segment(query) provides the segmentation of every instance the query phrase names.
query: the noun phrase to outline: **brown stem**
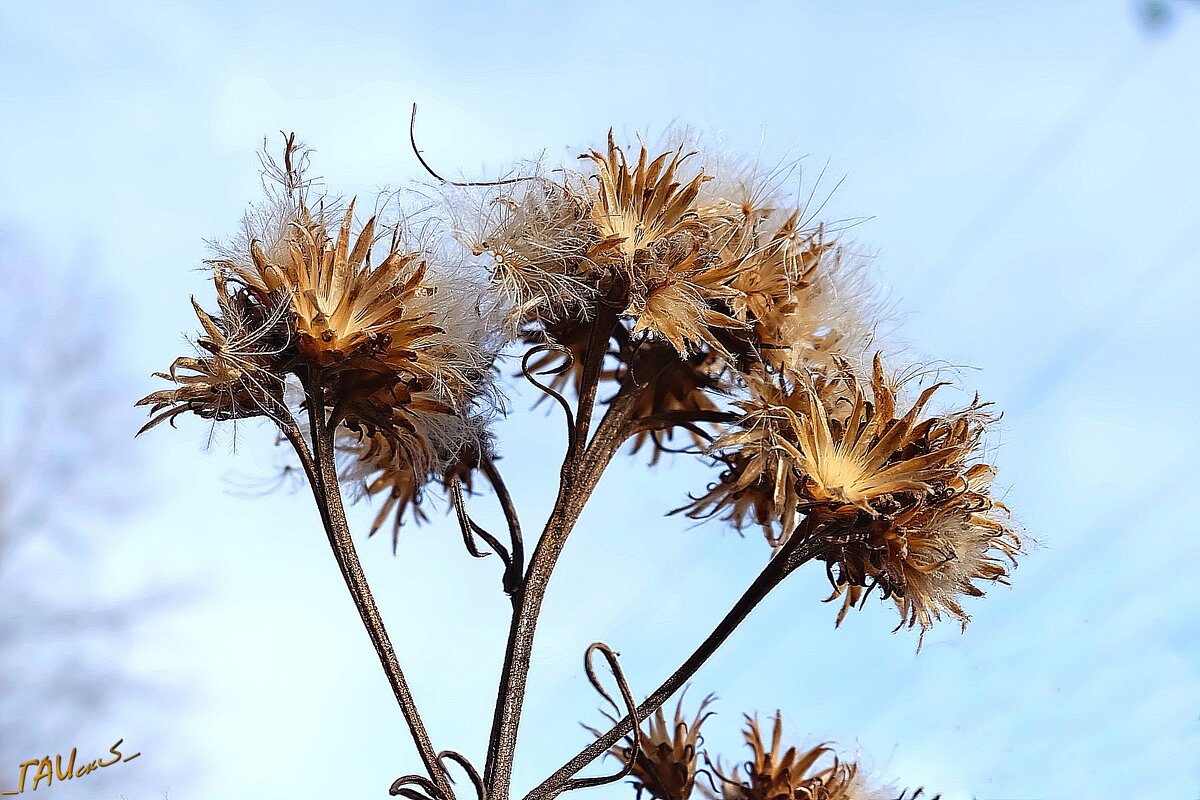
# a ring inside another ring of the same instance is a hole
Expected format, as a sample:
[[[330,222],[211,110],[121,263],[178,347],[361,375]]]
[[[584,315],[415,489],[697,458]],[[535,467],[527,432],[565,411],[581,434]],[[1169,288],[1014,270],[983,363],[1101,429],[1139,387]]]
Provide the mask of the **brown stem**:
[[[310,486],[315,488],[319,479],[316,470],[312,454],[301,433],[299,426],[289,412],[286,418],[276,420],[278,426],[285,437],[293,447],[297,454]],[[324,516],[324,507],[319,509]],[[318,506],[323,505],[318,500]]]
[[[505,590],[515,599],[524,570],[524,543],[517,509],[509,491],[493,459],[485,455],[481,460],[480,467],[493,489],[499,502],[509,530],[511,545],[511,575],[505,575]]]
[[[717,410],[688,410],[686,411],[677,411],[665,412],[644,418],[638,421],[635,432],[654,431],[666,429],[691,423],[707,422],[712,423],[733,423],[740,417],[737,413]]]
[[[597,311],[597,316],[590,330],[588,343],[586,347],[576,416],[576,435],[574,440],[580,448],[587,440],[599,385],[605,359],[608,353],[608,348],[618,317],[614,309],[602,304]]]
[[[454,793],[434,749],[400,665],[367,581],[351,537],[345,513],[336,469],[333,424],[324,420],[324,405],[319,399],[319,390],[311,384],[308,388],[308,407],[315,456],[316,480],[312,486],[330,544],[347,587],[368,633],[403,714],[426,771],[444,797],[453,800]]]
[[[819,537],[801,535],[798,530],[786,547],[775,555],[717,626],[684,663],[652,694],[637,709],[637,718],[645,719],[660,707],[691,678],[762,600],[793,571],[818,553],[824,543]],[[549,800],[568,787],[571,777],[610,749],[618,740],[632,731],[633,721],[628,714],[608,731],[582,750],[562,767],[526,795],[524,800]]]
[[[567,539],[605,467],[627,436],[634,406],[628,396],[615,399],[597,429],[594,439],[585,447],[603,366],[616,317],[613,309],[601,308],[593,325],[584,359],[573,437],[561,469],[559,492],[553,509],[533,553],[521,587],[515,597],[514,609],[497,697],[485,774],[488,800],[505,800],[508,795],[536,628],[548,583]]]

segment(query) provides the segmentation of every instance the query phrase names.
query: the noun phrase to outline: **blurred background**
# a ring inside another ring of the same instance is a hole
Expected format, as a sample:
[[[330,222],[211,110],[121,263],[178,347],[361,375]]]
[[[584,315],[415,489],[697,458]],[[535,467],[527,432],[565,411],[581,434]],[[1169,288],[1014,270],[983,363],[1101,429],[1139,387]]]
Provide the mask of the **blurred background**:
[[[1038,2],[443,3],[9,2],[0,5],[0,365],[0,791],[15,789],[20,762],[77,748],[90,761],[122,737],[139,759],[37,791],[58,798],[374,798],[418,763],[305,491],[279,476],[284,459],[264,426],[215,430],[194,417],[132,440],[144,417],[131,404],[152,389],[195,326],[188,295],[208,299],[205,240],[229,235],[260,190],[255,150],[285,129],[315,146],[314,171],[347,195],[423,177],[406,143],[410,103],[421,103],[421,148],[442,171],[488,178],[526,155],[565,161],[615,128],[627,140],[685,123],[721,146],[772,163],[801,156],[801,187],[828,198],[827,219],[870,217],[849,235],[871,250],[909,355],[972,367],[962,380],[1006,412],[996,456],[1007,502],[1038,542],[1006,588],[970,604],[971,628],[935,627],[918,655],[916,633],[891,633],[896,612],[873,601],[836,631],[820,567],[790,578],[697,676],[689,696],[721,695],[705,737],[726,763],[741,758],[741,714],[782,712],[796,744],[835,740],[884,780],[943,792],[945,798],[1200,798],[1200,599],[1185,571],[1200,560],[1194,501],[1200,218],[1200,3],[1109,0]],[[761,539],[662,515],[712,478],[703,464],[681,457],[647,473],[643,458],[618,460],[566,552],[543,615],[515,778],[516,790],[532,787],[588,741],[578,721],[598,722],[597,699],[581,673],[585,645],[601,639],[618,649],[636,693],[656,687],[737,597],[768,554]],[[437,514],[432,525],[405,528],[396,558],[386,537],[360,541],[363,559],[435,741],[482,760],[508,615],[493,559],[468,559],[451,520]],[[531,530],[552,504],[561,424],[519,387],[499,431],[506,474]],[[364,534],[373,512],[360,504],[350,520]],[[471,508],[485,525],[497,519],[482,497]],[[628,787],[608,786],[595,797],[630,797]]]

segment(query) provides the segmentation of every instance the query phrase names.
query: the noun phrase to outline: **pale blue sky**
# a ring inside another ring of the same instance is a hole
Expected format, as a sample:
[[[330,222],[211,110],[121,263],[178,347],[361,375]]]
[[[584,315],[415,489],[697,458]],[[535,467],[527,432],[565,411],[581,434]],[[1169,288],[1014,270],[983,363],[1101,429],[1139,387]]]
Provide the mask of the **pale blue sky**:
[[[143,374],[124,390],[131,403],[154,386],[147,374],[170,363],[195,325],[187,295],[206,295],[203,240],[229,234],[258,190],[256,148],[283,128],[316,147],[315,171],[350,195],[419,176],[406,142],[409,103],[419,101],[425,154],[443,169],[484,177],[543,149],[557,159],[602,141],[605,130],[657,132],[673,121],[698,127],[738,152],[802,156],[806,183],[827,166],[830,217],[872,217],[853,236],[872,251],[912,354],[973,366],[963,380],[1007,411],[997,454],[1008,502],[1041,543],[1018,568],[1013,585],[971,605],[971,629],[937,628],[917,655],[915,634],[890,634],[895,612],[874,602],[835,632],[819,567],[790,580],[696,678],[693,697],[717,689],[722,698],[707,741],[736,758],[741,712],[783,710],[798,743],[830,739],[863,751],[880,776],[961,798],[1195,798],[1200,795],[1200,602],[1186,570],[1200,559],[1200,539],[1189,502],[1200,429],[1195,416],[1200,204],[1200,14],[1186,12],[1166,36],[1146,37],[1125,1],[875,3],[489,4],[9,2],[0,7],[0,226],[47,267],[84,264],[112,282],[121,376]],[[168,751],[194,759],[172,784],[172,797],[235,800],[374,797],[417,763],[305,493],[231,494],[247,475],[261,483],[276,468],[268,431],[244,425],[234,454],[226,436],[205,454],[206,424],[191,420],[132,442],[151,475],[140,515],[122,525],[98,568],[113,587],[150,580],[202,586],[196,602],[153,628],[133,656],[143,671],[180,676],[191,704],[167,709],[172,736],[140,743],[147,762]],[[586,742],[577,720],[594,718],[595,698],[581,674],[582,649],[599,638],[619,649],[636,692],[655,687],[740,592],[766,555],[762,541],[658,516],[709,479],[698,463],[666,462],[648,479],[639,461],[617,462],[555,576],[537,650],[515,782],[529,788]],[[468,560],[450,523],[409,530],[396,560],[382,538],[360,548],[436,741],[481,759],[507,617],[493,563]],[[504,460],[530,529],[549,507],[553,455],[527,443]],[[501,442],[553,440],[561,420],[527,412],[529,396],[517,394]],[[130,764],[129,800],[162,797],[163,777]],[[112,733],[134,740],[136,722],[116,717]],[[610,786],[595,797],[630,796]]]

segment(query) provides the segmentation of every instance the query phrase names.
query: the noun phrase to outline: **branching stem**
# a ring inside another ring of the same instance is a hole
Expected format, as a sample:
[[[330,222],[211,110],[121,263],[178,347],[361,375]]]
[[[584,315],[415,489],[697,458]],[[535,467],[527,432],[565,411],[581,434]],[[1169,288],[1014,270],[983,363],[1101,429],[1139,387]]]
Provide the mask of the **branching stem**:
[[[616,316],[610,309],[598,315],[583,359],[578,404],[571,418],[572,434],[562,466],[559,494],[525,570],[521,530],[514,504],[494,463],[486,458],[479,464],[499,499],[511,535],[512,552],[505,583],[513,602],[513,616],[498,692],[482,787],[485,800],[507,800],[537,623],[550,578],[568,538],[606,468],[621,447],[634,433],[702,422],[727,422],[727,412],[667,413],[639,420],[636,416],[642,392],[648,387],[627,376],[589,439],[592,417]],[[279,427],[295,447],[311,483],[333,552],[408,724],[419,753],[438,795],[448,800],[455,798],[444,768],[424,726],[368,586],[346,522],[335,463],[333,420],[327,420],[319,392],[319,375],[306,381],[313,448],[311,454],[295,423]],[[527,795],[525,800],[550,800],[568,789],[591,785],[597,781],[573,777],[632,730],[638,719],[645,719],[681,688],[771,591],[793,570],[820,552],[821,540],[797,530],[786,546],[775,555],[725,617],[695,651],[654,693]]]
[[[637,707],[637,718],[645,719],[659,708],[690,679],[746,618],[757,605],[794,570],[817,555],[823,545],[819,538],[801,536],[799,530],[784,548],[775,555],[716,627],[684,663],[653,693]],[[609,750],[617,741],[632,732],[634,720],[627,715],[606,733],[599,737],[528,794],[524,800],[550,800],[571,786],[572,776]]]
[[[603,307],[597,312],[583,360],[578,405],[573,417],[574,429],[561,469],[559,491],[555,504],[533,553],[521,586],[514,598],[514,611],[500,680],[485,772],[485,783],[491,800],[504,800],[508,795],[536,628],[546,590],[559,556],[587,500],[608,463],[628,435],[634,405],[628,395],[617,397],[610,405],[591,442],[587,438],[610,339],[617,317],[614,309]]]

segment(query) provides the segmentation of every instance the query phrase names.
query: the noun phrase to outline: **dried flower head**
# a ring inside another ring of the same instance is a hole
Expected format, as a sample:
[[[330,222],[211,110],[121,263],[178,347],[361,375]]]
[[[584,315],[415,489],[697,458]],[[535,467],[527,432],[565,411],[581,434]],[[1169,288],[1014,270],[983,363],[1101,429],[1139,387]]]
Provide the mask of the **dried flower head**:
[[[309,153],[289,135],[281,163],[262,155],[266,200],[246,214],[240,236],[231,243],[218,246],[211,262],[221,313],[212,317],[195,305],[205,333],[198,339],[198,357],[178,359],[164,377],[177,383],[176,388],[153,393],[141,402],[153,406],[149,427],[188,411],[219,420],[266,415],[295,437],[294,419],[303,411],[336,431],[348,481],[365,480],[365,495],[386,495],[376,527],[390,514],[399,522],[409,507],[419,517],[421,492],[428,481],[458,474],[464,462],[484,451],[486,421],[498,398],[492,388],[494,360],[503,343],[494,302],[486,296],[486,276],[442,254],[434,242],[413,240],[401,215],[388,225],[381,210],[359,225],[353,200],[345,205],[335,197],[314,197],[316,183],[305,175]],[[305,387],[302,399],[284,397],[284,388],[292,375]],[[383,195],[377,206],[386,210],[397,195]]]
[[[432,300],[438,289],[429,276],[427,258],[402,244],[399,227],[394,227],[382,258],[371,264],[378,219],[373,215],[354,236],[354,201],[335,224],[322,213],[315,216],[300,198],[296,217],[284,231],[284,237],[264,249],[255,239],[250,242],[248,259],[219,258],[212,263],[241,283],[264,305],[286,299],[301,361],[310,367],[335,372],[356,371],[380,375],[381,382],[402,373],[408,386],[467,381],[455,350],[438,318],[438,306]]]
[[[731,306],[735,318],[750,327],[750,334],[738,334],[749,338],[764,363],[777,370],[801,371],[814,364],[832,365],[839,356],[856,356],[867,340],[866,310],[872,305],[868,300],[869,291],[860,274],[861,263],[844,246],[827,236],[823,225],[806,227],[800,210],[794,210],[780,222],[764,243],[751,243],[739,257],[732,288],[736,290]]]
[[[1007,582],[1007,564],[1015,564],[1021,541],[1007,519],[1007,510],[989,495],[995,469],[979,460],[983,433],[995,419],[977,400],[960,411],[922,417],[922,411],[940,384],[926,388],[904,414],[897,413],[895,392],[885,377],[880,358],[876,357],[870,402],[858,382],[848,377],[849,413],[843,420],[831,416],[816,392],[807,392],[807,410],[794,421],[795,447],[786,446],[803,478],[800,495],[813,506],[810,513],[824,524],[823,534],[833,546],[824,554],[835,587],[856,587],[846,594],[846,603],[877,586],[884,598],[893,598],[905,624],[927,630],[945,613],[965,625],[969,618],[957,598],[984,594],[974,581]]]
[[[280,373],[280,360],[288,345],[286,333],[279,330],[280,311],[245,303],[241,292],[231,288],[221,275],[214,276],[220,315],[208,315],[193,297],[192,304],[204,332],[195,339],[197,356],[177,358],[168,372],[154,375],[177,384],[175,388],[156,391],[139,400],[137,405],[150,405],[151,419],[139,430],[139,434],[188,411],[215,421],[233,420],[263,415],[272,417],[282,405],[284,383]]]
[[[632,273],[642,260],[647,260],[654,255],[653,248],[690,250],[695,239],[704,237],[707,232],[694,206],[702,185],[708,178],[701,169],[689,177],[682,175],[683,165],[694,153],[683,153],[682,148],[662,154],[650,161],[646,147],[641,147],[636,165],[630,165],[610,130],[606,152],[593,150],[580,157],[592,161],[595,169],[595,183],[587,184],[591,201],[590,216],[600,239],[590,248],[589,257],[598,264],[611,264]]]
[[[631,166],[610,132],[606,152],[591,151],[583,157],[594,163],[594,182],[588,182],[591,219],[598,232],[598,240],[588,251],[588,260],[611,272],[608,280],[617,281],[625,291],[627,306],[623,313],[634,320],[634,334],[647,330],[664,337],[684,357],[704,345],[723,350],[711,331],[715,328],[737,328],[743,325],[719,309],[718,303],[731,300],[736,293],[729,285],[737,265],[723,259],[715,240],[721,218],[704,218],[696,205],[702,184],[710,178],[701,169],[686,177],[683,164],[695,153],[684,153],[682,147],[652,159],[643,145],[636,164]]]
[[[701,702],[693,719],[689,724],[683,714],[683,697],[677,704],[672,725],[668,725],[661,706],[647,723],[645,731],[638,731],[639,751],[631,770],[631,783],[636,789],[639,799],[644,792],[656,800],[688,800],[695,787],[699,749],[703,742],[700,732],[701,726],[715,712],[705,711],[716,697],[710,694]],[[625,741],[614,746],[609,753],[623,763],[627,763],[632,755],[632,733]],[[597,737],[602,733],[597,730],[589,728]],[[615,723],[616,719],[606,714]]]
[[[876,356],[868,395],[862,380],[847,362],[793,377],[750,381],[751,399],[737,404],[745,416],[713,445],[729,466],[719,482],[687,508],[692,516],[709,516],[723,511],[739,527],[750,518],[763,525],[772,544],[781,547],[805,519],[805,536],[821,536],[827,544],[820,557],[827,562],[836,597],[845,591],[840,621],[849,607],[874,588],[895,601],[906,624],[926,630],[945,613],[965,624],[968,618],[957,598],[983,594],[974,581],[1006,582],[1007,567],[1020,551],[1020,540],[1006,517],[1006,509],[989,496],[994,469],[979,460],[984,431],[995,420],[977,400],[964,409],[939,415],[922,413],[940,384],[926,388],[903,414],[897,410],[897,393]],[[764,520],[779,524],[778,534]]]
[[[921,412],[942,383],[926,388],[903,416],[896,417],[896,396],[883,371],[881,358],[876,356],[872,386],[873,401],[867,399],[859,382],[852,376],[847,376],[851,405],[844,424],[832,416],[824,400],[813,390],[802,385],[800,413],[790,417],[790,430],[796,434],[794,442],[783,439],[782,445],[803,477],[802,495],[812,502],[841,511],[851,505],[874,517],[898,504],[921,501],[935,489],[965,469],[965,459],[976,450],[983,428],[984,418],[941,429],[957,433],[930,440],[927,434],[942,423],[940,418],[921,419]]]
[[[728,778],[716,770],[721,782],[719,797],[723,800],[881,800],[890,793],[888,789],[869,786],[856,763],[841,761],[827,745],[818,745],[803,753],[794,747],[782,748],[782,717],[777,711],[769,747],[764,739],[758,720],[748,716],[744,737],[753,754],[753,758],[743,764],[746,774],[743,779],[736,767]]]
[[[227,280],[243,285],[245,302],[262,307],[285,307],[282,321],[291,342],[289,370],[319,376],[325,404],[337,413],[339,422],[369,440],[368,447],[390,450],[389,458],[424,475],[461,444],[444,437],[461,435],[468,410],[491,391],[491,364],[501,343],[481,276],[438,256],[433,247],[407,241],[402,221],[385,226],[377,213],[357,227],[352,200],[341,212],[338,198],[309,199],[314,183],[304,176],[309,154],[289,136],[281,165],[263,155],[269,193],[265,204],[247,215],[240,240],[219,248],[213,269]]]
[[[612,333],[621,367],[604,373],[606,381],[628,374],[643,344],[665,345],[673,353],[677,368],[664,367],[641,416],[690,409],[709,412],[736,372],[803,370],[861,348],[867,327],[862,286],[847,251],[799,209],[781,212],[776,174],[764,175],[684,143],[654,151],[641,144],[633,160],[609,132],[607,147],[583,153],[584,172],[563,169],[559,180],[551,180],[535,165],[513,183],[490,187],[482,206],[474,207],[460,188],[445,193],[456,233],[476,255],[488,253],[493,278],[510,301],[509,320],[529,343],[553,342],[573,353],[572,363],[552,380],[555,391],[579,379],[585,346],[595,326],[620,318]],[[534,363],[538,369],[563,363],[560,354],[545,352]],[[486,221],[472,225],[470,207]]]

